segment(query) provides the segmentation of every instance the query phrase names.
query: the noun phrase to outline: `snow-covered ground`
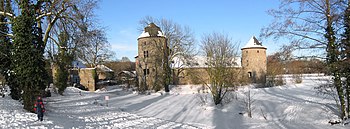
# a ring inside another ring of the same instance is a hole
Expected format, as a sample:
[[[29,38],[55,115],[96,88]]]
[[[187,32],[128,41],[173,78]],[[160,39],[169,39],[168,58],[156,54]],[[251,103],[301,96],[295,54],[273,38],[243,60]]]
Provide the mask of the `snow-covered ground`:
[[[232,100],[225,100],[226,104],[222,106],[215,106],[211,101],[210,95],[204,90],[198,90],[202,87],[189,85],[181,86],[174,86],[169,94],[154,93],[150,95],[139,95],[124,91],[118,86],[111,86],[102,91],[97,91],[93,93],[84,91],[70,87],[65,91],[64,96],[56,95],[44,99],[47,111],[42,122],[37,121],[36,114],[30,113],[22,109],[22,105],[17,101],[11,100],[9,96],[0,99],[0,128],[162,128],[166,129],[171,128],[211,128],[230,129],[253,128],[260,129],[307,128],[323,129],[328,128],[343,129],[350,128],[350,125],[330,125],[328,120],[337,120],[335,102],[332,98],[319,95],[316,94],[314,87],[326,82],[327,77],[318,77],[310,76],[303,79],[303,83],[299,84],[288,83],[283,86],[268,88],[263,88],[255,89],[250,86],[243,87],[235,94],[230,94]],[[244,94],[249,90],[254,100],[252,118],[247,117],[243,104]],[[105,100],[105,96],[109,96],[108,106]]]

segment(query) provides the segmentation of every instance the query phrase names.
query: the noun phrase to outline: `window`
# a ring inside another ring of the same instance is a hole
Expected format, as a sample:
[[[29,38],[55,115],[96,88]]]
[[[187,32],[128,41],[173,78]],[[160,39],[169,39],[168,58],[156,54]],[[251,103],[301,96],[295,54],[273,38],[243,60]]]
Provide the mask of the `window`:
[[[251,78],[252,76],[252,72],[248,72],[248,77]]]
[[[149,56],[148,53],[149,55],[148,51],[144,51],[144,58],[149,57]]]
[[[146,42],[143,42],[143,45],[146,45]]]
[[[149,69],[143,69],[144,76],[145,75],[149,75],[149,71],[150,73]]]
[[[248,53],[248,51],[245,52]]]
[[[259,53],[259,50],[257,50],[257,53]]]

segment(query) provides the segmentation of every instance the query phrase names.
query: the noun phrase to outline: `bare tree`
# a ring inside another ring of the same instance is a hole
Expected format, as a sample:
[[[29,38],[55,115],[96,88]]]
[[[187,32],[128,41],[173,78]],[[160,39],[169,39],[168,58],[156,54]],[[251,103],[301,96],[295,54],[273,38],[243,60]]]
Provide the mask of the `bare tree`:
[[[274,55],[269,55],[267,58],[267,86],[274,86],[283,85],[283,80],[281,76],[277,76],[280,75],[281,75],[285,72],[283,70],[284,66],[280,58],[280,53],[276,52],[278,53],[272,54]]]
[[[220,104],[222,100],[226,94],[229,87],[235,87],[234,83],[237,79],[238,73],[234,66],[236,60],[238,47],[237,44],[233,44],[231,40],[226,35],[218,33],[214,33],[203,36],[201,42],[201,46],[204,54],[206,58],[206,62],[207,66],[206,71],[209,77],[209,84],[204,81],[205,85],[210,89],[215,105]]]
[[[123,58],[119,61],[124,62],[131,62],[129,58],[127,57],[121,57]]]
[[[341,22],[342,18],[342,13],[344,12],[345,8],[344,4],[342,0],[281,0],[280,7],[276,10],[270,10],[269,14],[275,18],[275,21],[267,27],[262,29],[262,36],[269,37],[273,37],[277,39],[281,37],[286,37],[291,40],[291,45],[298,49],[313,50],[318,50],[315,55],[326,59],[327,62],[328,74],[333,76],[333,85],[337,92],[338,99],[340,103],[339,107],[340,117],[342,120],[345,116],[346,118],[345,107],[344,91],[340,77],[341,77],[341,71],[339,65],[339,60],[340,54],[339,49],[340,37],[339,35],[342,30],[342,26]]]
[[[35,8],[35,12],[37,24],[40,29],[44,32],[42,36],[45,44],[44,48],[52,35],[51,34],[52,30],[57,23],[61,22],[68,23],[68,22],[73,23],[78,23],[84,21],[88,21],[93,15],[93,9],[96,8],[96,3],[97,5],[98,0],[56,0],[52,1],[44,0],[36,0],[38,1],[33,1]],[[0,15],[1,15],[5,16],[10,18],[9,19],[13,20],[16,18],[16,14],[14,13],[4,11],[0,11]],[[18,9],[13,11],[14,12],[18,12],[19,6],[19,1],[16,1],[16,0],[11,2],[12,6],[16,8],[13,9]],[[74,24],[82,28],[84,28],[85,27],[80,24]],[[10,24],[13,22],[9,21],[4,24]],[[7,35],[12,36],[12,33]],[[91,22],[84,22],[87,23],[93,23]]]
[[[254,104],[256,100],[255,101],[254,94],[252,95],[250,90],[244,93],[244,99],[243,97],[242,104],[244,105],[242,105],[245,109],[247,113],[248,117],[252,118],[252,113],[255,109]],[[266,119],[266,116],[263,117]],[[262,113],[262,110],[261,111]]]
[[[90,65],[90,67],[94,67],[108,60],[110,60],[114,53],[108,48],[110,48],[110,44],[108,43],[107,39],[103,30],[96,29],[96,30],[87,31],[86,33],[82,33],[84,34],[78,39],[79,45],[79,49],[77,50],[77,54],[78,58],[82,60],[86,63]]]

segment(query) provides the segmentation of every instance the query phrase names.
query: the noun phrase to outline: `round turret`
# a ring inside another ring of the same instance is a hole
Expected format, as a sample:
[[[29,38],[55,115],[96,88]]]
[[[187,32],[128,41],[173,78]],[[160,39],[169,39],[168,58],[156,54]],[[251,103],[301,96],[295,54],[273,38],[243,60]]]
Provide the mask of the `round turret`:
[[[148,89],[157,85],[159,85],[154,82],[160,82],[155,80],[155,79],[160,78],[156,76],[162,75],[162,71],[163,69],[161,68],[162,64],[161,64],[166,56],[163,55],[167,53],[167,40],[165,36],[163,34],[160,28],[153,23],[150,23],[144,30],[142,34],[138,37],[138,55],[136,59],[136,70],[138,77],[139,81],[139,85],[143,87]]]
[[[256,83],[265,83],[266,79],[267,66],[266,49],[268,49],[264,46],[253,36],[244,47],[241,48],[242,52],[242,57],[241,61],[243,73],[244,73],[244,77],[248,78],[251,82]]]

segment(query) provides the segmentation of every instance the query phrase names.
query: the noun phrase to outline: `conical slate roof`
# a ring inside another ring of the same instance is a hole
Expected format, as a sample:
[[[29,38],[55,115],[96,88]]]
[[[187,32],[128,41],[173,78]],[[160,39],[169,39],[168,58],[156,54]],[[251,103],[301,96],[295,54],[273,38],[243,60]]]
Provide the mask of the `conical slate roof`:
[[[257,48],[268,49],[260,43],[256,38],[254,35],[243,48],[242,46],[242,49],[255,48]]]
[[[152,37],[158,36],[161,37],[165,37],[160,28],[153,23],[150,23],[146,28],[145,26],[143,33],[137,38]]]

